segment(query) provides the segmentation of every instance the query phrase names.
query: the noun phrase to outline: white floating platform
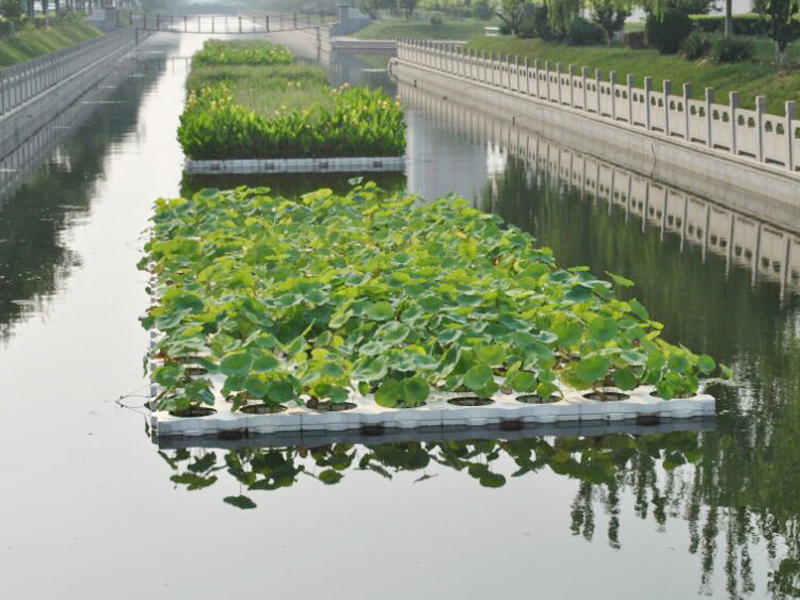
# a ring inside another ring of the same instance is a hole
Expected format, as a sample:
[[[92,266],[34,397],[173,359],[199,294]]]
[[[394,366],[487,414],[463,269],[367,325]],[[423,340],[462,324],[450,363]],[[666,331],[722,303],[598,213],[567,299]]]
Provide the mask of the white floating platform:
[[[381,407],[374,402],[371,396],[354,395],[348,400],[357,406],[348,410],[333,412],[321,412],[302,406],[290,406],[284,412],[268,414],[251,414],[231,411],[231,404],[217,394],[214,414],[200,417],[178,417],[161,410],[152,412],[152,429],[159,438],[174,436],[266,435],[297,432],[361,430],[375,428],[411,428],[482,427],[513,422],[546,424],[561,423],[604,422],[679,419],[714,416],[716,411],[715,398],[706,394],[699,394],[690,398],[663,400],[651,395],[653,388],[643,387],[627,393],[629,397],[623,400],[602,402],[585,398],[582,391],[564,390],[563,399],[553,403],[529,404],[516,400],[516,395],[497,393],[489,405],[469,407],[450,404],[447,400],[471,394],[439,393],[431,396],[424,406],[402,409]],[[154,398],[159,390],[154,387],[151,391]]]
[[[251,447],[294,447],[305,446],[310,448],[337,443],[360,444],[378,444],[404,442],[426,442],[491,440],[498,439],[510,440],[529,439],[539,437],[561,437],[565,436],[598,437],[608,435],[637,435],[668,434],[674,432],[698,432],[715,430],[716,420],[714,414],[690,419],[660,419],[657,423],[650,419],[645,423],[629,420],[543,423],[523,423],[519,421],[507,421],[483,427],[424,427],[409,429],[373,427],[340,431],[325,431],[319,430],[262,434],[253,434],[247,431],[235,431],[213,436],[153,436],[153,441],[162,449],[195,448],[219,449],[226,450]]]
[[[192,175],[240,174],[314,173],[351,172],[393,172],[405,170],[405,156],[397,157],[348,157],[314,158],[260,159],[200,160],[185,160],[185,173]]]

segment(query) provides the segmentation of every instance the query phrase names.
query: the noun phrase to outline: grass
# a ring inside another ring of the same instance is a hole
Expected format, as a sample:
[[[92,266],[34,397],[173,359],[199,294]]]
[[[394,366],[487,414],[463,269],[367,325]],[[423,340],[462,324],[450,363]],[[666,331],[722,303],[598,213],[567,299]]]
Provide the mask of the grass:
[[[259,66],[248,65],[236,66],[231,65],[209,66],[194,65],[187,81],[187,90],[198,92],[204,88],[225,84],[234,102],[262,115],[269,116],[287,107],[305,107],[317,103],[329,109],[334,100],[329,92],[327,76],[323,69],[315,66],[299,64]]]
[[[62,24],[46,29],[33,29],[25,30],[11,36],[0,37],[0,67],[6,67],[44,55],[49,54],[92,38],[103,35],[101,31],[84,22]]]
[[[446,21],[440,25],[431,24],[429,20],[413,20],[407,21],[396,18],[386,18],[369,25],[365,28],[352,34],[352,37],[363,39],[395,39],[399,37],[407,37],[421,39],[452,40],[465,40],[484,33],[484,27],[494,24],[490,21],[485,21],[474,19],[470,19]]]
[[[563,44],[549,43],[536,39],[521,39],[508,36],[493,37],[477,36],[469,41],[468,48],[490,51],[562,63],[566,66],[572,64],[579,68],[586,65],[592,73],[595,68],[603,69],[604,77],[612,70],[617,71],[619,81],[624,81],[627,74],[635,74],[637,86],[642,86],[643,76],[652,76],[654,88],[660,91],[663,79],[671,80],[674,92],[679,94],[684,83],[692,83],[694,96],[698,98],[702,97],[707,86],[715,89],[717,102],[727,104],[728,92],[739,90],[742,108],[754,108],[756,95],[766,95],[768,104],[767,110],[773,114],[784,115],[784,101],[797,100],[800,96],[800,70],[781,73],[777,72],[772,54],[767,53],[769,46],[766,39],[757,40],[757,58],[748,62],[716,65],[709,60],[690,62],[677,55],[660,55],[655,49],[633,50],[619,46],[608,48],[604,46],[576,47]],[[798,49],[795,44],[794,55],[798,57]]]

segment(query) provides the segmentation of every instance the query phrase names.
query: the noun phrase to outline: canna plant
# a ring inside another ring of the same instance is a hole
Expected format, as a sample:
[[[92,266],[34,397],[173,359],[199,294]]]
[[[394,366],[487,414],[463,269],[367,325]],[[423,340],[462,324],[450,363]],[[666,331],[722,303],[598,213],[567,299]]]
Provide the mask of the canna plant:
[[[399,102],[390,98],[384,91],[360,87],[350,88],[348,84],[330,89],[324,69],[292,63],[291,52],[278,46],[264,42],[224,42],[210,40],[195,57],[187,85],[189,92],[178,130],[178,139],[186,155],[193,160],[246,158],[259,159],[310,157],[398,156],[405,152],[404,114]]]
[[[549,249],[537,247],[529,235],[452,197],[424,203],[412,195],[385,193],[368,183],[341,197],[323,189],[292,200],[275,196],[267,189],[203,190],[190,199],[158,200],[143,267],[156,275],[155,302],[142,322],[162,332],[153,354],[162,364],[153,375],[165,390],[158,401],[163,409],[182,411],[213,403],[215,385],[232,403],[233,410],[252,404],[272,411],[293,402],[315,407],[340,405],[356,394],[372,394],[379,405],[400,408],[420,406],[433,394],[452,392],[487,401],[500,389],[552,401],[566,385],[604,399],[641,385],[652,385],[663,399],[695,394],[703,377],[728,369],[661,339],[662,328],[635,299],[622,299],[617,290],[632,285],[627,279],[608,273],[610,280],[598,279],[584,268],[559,268]]]

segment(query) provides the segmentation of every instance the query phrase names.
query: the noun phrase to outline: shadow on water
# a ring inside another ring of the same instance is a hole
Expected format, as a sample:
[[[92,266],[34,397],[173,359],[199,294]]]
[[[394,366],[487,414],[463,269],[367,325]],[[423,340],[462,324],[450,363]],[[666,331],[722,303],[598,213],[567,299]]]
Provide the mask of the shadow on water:
[[[330,188],[335,194],[345,194],[350,191],[358,179],[373,181],[386,191],[397,192],[404,190],[406,186],[405,173],[370,173],[363,175],[352,173],[326,173],[266,175],[184,175],[181,184],[181,195],[189,197],[203,188],[227,189],[241,186],[258,187],[262,186],[270,188],[275,194],[286,197],[301,195],[322,188]]]

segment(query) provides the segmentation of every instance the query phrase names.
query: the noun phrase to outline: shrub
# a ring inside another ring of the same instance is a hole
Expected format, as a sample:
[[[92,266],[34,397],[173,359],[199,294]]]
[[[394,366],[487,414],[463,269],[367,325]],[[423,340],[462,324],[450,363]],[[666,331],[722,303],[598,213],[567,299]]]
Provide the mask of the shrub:
[[[548,10],[546,5],[533,7],[520,25],[518,36],[524,38],[539,38],[546,41],[551,41],[559,38],[553,31],[548,15]]]
[[[606,43],[606,34],[603,28],[597,24],[591,22],[579,17],[573,20],[567,34],[567,43],[572,46],[580,46],[601,45]]]
[[[750,59],[754,56],[755,50],[754,44],[750,39],[742,37],[733,37],[720,39],[714,50],[714,60],[719,63],[743,62]]]
[[[709,54],[712,48],[711,41],[703,35],[694,31],[682,41],[680,48],[680,53],[686,60],[693,61]]]
[[[646,35],[644,31],[631,31],[623,34],[623,42],[628,48],[636,50],[644,49],[648,47]]]
[[[479,0],[473,4],[473,14],[475,18],[485,21],[487,21],[491,19],[493,15],[492,9],[489,3],[485,0]]]
[[[680,10],[672,9],[666,9],[660,17],[652,13],[648,15],[645,29],[648,42],[662,54],[676,54],[681,43],[689,34],[692,28],[692,22],[688,15]]]
[[[15,30],[13,22],[3,17],[0,17],[0,36],[7,36],[13,34]]]
[[[733,32],[737,35],[757,35],[761,33],[762,25],[760,18],[757,14],[739,14],[733,16]],[[694,28],[699,31],[709,33],[722,33],[724,30],[724,15],[690,15]]]
[[[443,18],[441,14],[432,14],[429,19],[431,25],[443,25]]]

